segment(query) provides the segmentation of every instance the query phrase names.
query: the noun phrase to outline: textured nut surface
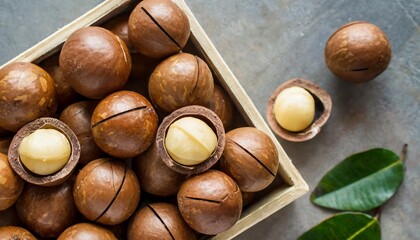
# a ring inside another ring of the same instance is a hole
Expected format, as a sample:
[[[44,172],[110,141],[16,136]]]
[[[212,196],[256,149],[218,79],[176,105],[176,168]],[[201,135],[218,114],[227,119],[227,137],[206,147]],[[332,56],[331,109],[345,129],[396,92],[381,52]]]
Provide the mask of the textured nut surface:
[[[103,26],[104,28],[109,30],[119,37],[126,45],[130,51],[131,53],[134,50],[129,39],[128,34],[128,23],[129,15],[127,14],[122,14],[118,16],[113,18],[106,22]]]
[[[217,114],[222,121],[224,127],[226,131],[230,125],[232,120],[233,114],[233,105],[231,100],[227,93],[220,87],[214,84],[214,88],[213,95],[210,99],[210,101],[208,107],[210,109]]]
[[[12,206],[16,202],[22,191],[24,183],[20,177],[14,172],[12,168],[9,164],[8,159],[6,155],[0,152],[0,211],[5,210]]]
[[[95,240],[117,240],[117,239],[114,234],[110,231],[102,227],[89,223],[78,223],[66,229],[58,238],[58,240],[80,240],[84,239]]]
[[[380,28],[371,23],[360,21],[348,23],[340,27],[328,40],[325,47],[325,60],[328,67],[336,76],[344,80],[357,83],[365,82],[371,80],[384,71],[387,67],[391,59],[391,47],[386,35]]]
[[[60,234],[64,230],[75,222],[77,217],[77,211],[72,194],[73,185],[74,181],[70,180],[60,185],[51,187],[43,187],[30,184],[26,184],[21,196],[17,202],[16,205],[17,212],[22,222],[32,231],[45,238],[57,238]]]
[[[174,55],[163,61],[155,68],[150,78],[148,87],[150,96],[153,103],[166,112],[171,112],[182,107],[190,105],[196,105],[207,106],[213,93],[214,85],[212,74],[208,66],[203,60],[196,56],[186,53],[180,53],[175,55]]]
[[[158,126],[158,120],[156,112],[148,100],[138,93],[131,91],[120,91],[110,95],[101,101],[95,109],[91,120],[92,134],[96,143],[102,150],[110,155],[121,158],[127,158],[134,157],[145,151],[151,144],[154,139]]]
[[[65,79],[61,70],[59,66],[59,53],[58,53],[51,56],[45,60],[40,63],[40,67],[47,71],[54,81],[55,88],[57,93],[59,109],[62,109],[74,102],[81,96],[70,86],[69,82]]]
[[[214,170],[210,170],[206,172],[190,178],[183,183],[178,193],[177,197],[179,209],[183,217],[189,226],[198,232],[209,235],[215,235],[228,229],[234,225],[238,221],[242,211],[242,196],[238,186],[232,178],[222,172]]]
[[[191,117],[184,117],[175,121],[169,126],[165,141],[165,147],[171,157],[176,161],[181,164],[189,166],[198,164],[204,161],[211,156],[217,146],[217,137],[213,130],[203,121],[197,118]]]
[[[74,200],[78,209],[87,219],[104,224],[111,225],[119,224],[127,219],[134,213],[140,198],[140,186],[134,172],[130,169],[122,162],[109,159],[98,159],[89,163],[81,170],[76,179],[73,191]]]
[[[47,186],[54,186],[65,182],[70,177],[78,162],[80,154],[80,145],[76,136],[73,132],[67,125],[55,118],[40,118],[26,125],[17,132],[12,141],[9,148],[8,155],[9,162],[14,171],[23,179],[28,182],[36,185]],[[55,129],[65,135],[71,146],[71,156],[65,165],[58,171],[52,174],[46,175],[41,175],[35,174],[26,168],[23,165],[18,152],[19,147],[23,139],[38,129]]]
[[[130,41],[134,47],[143,54],[150,57],[159,58],[165,57],[173,54],[179,51],[185,46],[190,34],[190,27],[188,18],[180,8],[170,0],[144,0],[138,4],[132,12],[129,19],[129,37]]]
[[[238,184],[241,191],[248,192],[252,192],[259,191],[267,187],[274,179],[277,173],[279,163],[277,150],[272,140],[262,131],[252,127],[244,127],[229,131],[226,135],[226,146],[220,161],[220,169],[234,179]]]
[[[0,235],[2,240],[21,240],[19,239],[26,240],[37,240],[37,238],[32,235],[29,231],[21,227],[13,226],[3,226],[5,227],[0,227]]]
[[[127,47],[123,41],[109,30],[99,27],[85,27],[74,32],[67,40],[64,44],[60,56],[59,63],[65,79],[69,82],[72,88],[82,95],[94,99],[99,99],[115,91],[122,89],[128,78],[131,71],[131,58]]]
[[[304,89],[300,87],[293,87],[287,88],[280,92],[275,101],[274,106],[274,114],[276,119],[280,126],[290,131],[295,132],[301,131],[308,127],[312,122],[314,118],[315,114],[315,101],[309,92]]]
[[[47,72],[41,68],[31,63],[18,62],[9,64],[0,70],[0,128],[11,131],[16,132],[27,123],[41,117],[53,116],[57,108],[57,100],[56,91],[53,80]]]
[[[187,177],[187,175],[179,173],[173,170],[166,165],[161,158],[155,141],[147,151],[137,157],[137,159],[133,162],[134,166],[133,170],[134,170],[139,179],[140,184],[143,190],[154,195],[161,196],[168,196],[173,195],[177,193],[182,183]]]
[[[141,239],[150,240],[154,239],[159,240],[163,239],[170,240],[176,239],[191,240],[196,239],[195,232],[187,225],[179,212],[178,208],[174,205],[166,203],[154,203],[144,207],[133,216],[128,227],[128,240],[139,240]]]
[[[60,170],[69,160],[71,153],[71,147],[69,141],[64,134],[57,130],[53,129],[38,129],[22,139],[18,149],[19,157],[23,165],[32,172],[39,175],[47,175],[52,174]]]
[[[91,120],[93,112],[98,102],[92,101],[85,101],[81,102],[78,102],[68,106],[62,112],[59,119],[70,127],[73,131],[77,137],[80,143],[81,148],[81,152],[79,162],[80,164],[84,165],[91,161],[101,157],[103,153],[96,144],[93,138],[91,131]]]

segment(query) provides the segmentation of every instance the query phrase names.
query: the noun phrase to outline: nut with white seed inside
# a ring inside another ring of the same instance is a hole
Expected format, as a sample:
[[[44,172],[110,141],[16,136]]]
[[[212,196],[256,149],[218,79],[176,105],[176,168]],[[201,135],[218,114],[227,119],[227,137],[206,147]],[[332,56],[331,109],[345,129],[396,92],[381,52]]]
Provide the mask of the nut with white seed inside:
[[[277,97],[274,104],[274,109],[273,109],[276,120],[281,127],[289,131],[294,132],[298,132],[303,130],[309,126],[312,122],[314,118],[315,114],[315,103],[314,99],[310,93],[303,88],[299,87],[291,87],[282,91]]]
[[[184,117],[172,123],[167,133],[165,140],[165,147],[170,156],[178,163],[189,166],[196,165],[206,160],[213,153],[217,146],[217,137],[213,130],[202,120],[192,117]]]
[[[18,150],[20,159],[24,166],[30,170],[30,171],[39,175],[48,175],[56,172],[62,168],[68,161],[71,153],[71,149],[69,141],[64,134],[57,130],[53,129],[38,129],[23,139]]]

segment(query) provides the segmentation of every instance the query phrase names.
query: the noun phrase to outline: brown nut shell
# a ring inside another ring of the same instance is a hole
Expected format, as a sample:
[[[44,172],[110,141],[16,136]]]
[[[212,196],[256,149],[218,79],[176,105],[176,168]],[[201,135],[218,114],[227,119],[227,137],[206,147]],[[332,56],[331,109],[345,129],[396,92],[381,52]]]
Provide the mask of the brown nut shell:
[[[106,153],[112,156],[120,158],[129,158],[134,157],[142,153],[150,146],[154,139],[158,126],[158,118],[154,109],[148,100],[140,94],[132,91],[119,91],[108,96],[100,102],[94,111],[91,121],[92,134],[97,145]]]
[[[34,64],[23,62],[14,62],[0,69],[0,91],[1,95],[0,102],[0,128],[10,131],[16,132],[26,124],[38,118],[52,116],[55,112],[57,108],[57,97],[53,79],[46,71]]]
[[[103,23],[103,28],[110,30],[112,32],[120,38],[125,43],[127,47],[130,51],[131,53],[134,50],[129,39],[128,34],[128,23],[129,15],[127,14],[122,14],[109,20],[104,24]]]
[[[5,227],[0,227],[0,235],[2,240],[36,240],[38,239],[34,236],[27,230],[21,227],[13,226],[3,226]]]
[[[20,177],[14,172],[8,161],[8,156],[0,152],[0,211],[6,210],[12,206],[18,199],[23,189],[24,183]]]
[[[55,186],[64,183],[72,174],[79,160],[80,154],[80,145],[76,136],[73,132],[67,125],[55,118],[41,118],[29,123],[19,130],[14,137],[11,143],[8,154],[9,162],[13,169],[21,178],[30,183],[41,186]],[[19,146],[23,139],[36,130],[43,128],[51,128],[59,131],[66,136],[69,141],[71,148],[71,154],[69,159],[62,169],[55,173],[48,175],[38,175],[28,170],[21,162],[18,151]]]
[[[65,79],[63,74],[59,65],[59,53],[56,53],[48,58],[41,62],[40,65],[45,71],[47,71],[54,81],[55,88],[57,93],[59,109],[63,109],[67,106],[77,101],[81,96],[70,86],[69,82]]]
[[[239,220],[242,210],[242,196],[238,186],[234,180],[222,172],[214,170],[210,170],[206,172],[190,178],[183,183],[177,197],[179,209],[183,217],[189,226],[198,232],[209,235],[215,235],[228,229],[234,225]]]
[[[129,29],[129,39],[135,49],[147,56],[155,58],[161,58],[169,56],[178,52],[185,46],[190,34],[190,27],[188,18],[186,15],[176,4],[169,0],[144,0],[138,4],[132,12],[130,16],[128,25]]]
[[[90,26],[78,30],[71,35],[64,44],[60,56],[59,63],[65,79],[69,82],[72,88],[80,94],[86,97],[94,99],[100,99],[111,93],[122,89],[128,78],[131,71],[131,58],[127,47],[123,41],[109,30],[99,27]]]
[[[391,47],[388,39],[384,32],[377,26],[368,22],[362,21],[354,21],[346,24],[337,29],[328,40],[325,47],[325,60],[327,65],[331,72],[341,79],[355,83],[360,83],[372,80],[386,69],[391,59]]]
[[[0,139],[0,153],[6,154],[7,156],[8,151],[12,138],[3,138],[5,139]]]
[[[63,110],[61,114],[59,119],[70,127],[73,131],[77,137],[80,143],[81,149],[79,164],[85,165],[89,162],[98,158],[104,155],[104,154],[99,148],[96,144],[93,138],[91,131],[91,120],[93,112],[98,102],[94,101],[82,101],[70,105]]]
[[[7,226],[19,226],[21,223],[19,218],[17,214],[15,206],[13,205],[7,209],[0,211],[0,227]]]
[[[240,189],[245,192],[254,192],[262,190],[272,183],[277,173],[279,163],[277,150],[273,142],[269,136],[259,129],[252,127],[244,127],[240,128],[237,128],[226,133],[226,146],[219,164],[220,170],[227,174],[237,182]]]
[[[89,163],[81,170],[76,179],[73,191],[74,200],[79,211],[89,220],[108,225],[116,225],[128,219],[135,211],[140,199],[140,186],[134,172],[122,162],[109,159],[98,159]]]
[[[326,91],[316,84],[307,80],[299,78],[295,78],[287,81],[279,86],[270,97],[267,105],[266,116],[269,124],[271,128],[277,135],[286,140],[294,142],[301,142],[309,140],[316,136],[321,130],[321,128],[327,121],[331,113],[332,107],[332,101],[330,95]],[[299,132],[292,132],[285,129],[280,126],[277,122],[274,115],[274,103],[277,97],[281,91],[288,88],[295,86],[301,87],[308,91],[314,98],[315,102],[315,116],[314,120],[311,125],[307,128]]]
[[[250,204],[255,200],[256,196],[256,192],[241,192],[242,194],[243,205],[244,207],[249,205]]]
[[[205,171],[212,167],[220,158],[225,147],[225,132],[220,118],[212,111],[204,107],[194,105],[181,108],[173,112],[164,119],[159,127],[156,138],[156,142],[160,156],[165,164],[173,170],[183,174],[188,174],[188,175],[200,173]],[[210,157],[201,163],[196,165],[190,166],[183,165],[171,158],[165,147],[165,140],[168,129],[172,123],[179,119],[188,116],[197,118],[203,121],[216,133],[217,139],[217,146],[214,152],[210,156]]]
[[[78,223],[68,228],[59,236],[57,240],[112,240],[117,240],[117,239],[114,234],[110,231],[102,227],[89,223]]]
[[[203,60],[198,57],[188,53],[180,53],[170,57],[159,64],[153,72],[149,80],[149,92],[152,102],[164,111],[171,112],[182,107],[190,105],[196,105],[207,106],[213,94],[214,84],[212,74],[208,66]]]
[[[60,185],[51,187],[44,187],[30,184],[26,184],[21,196],[17,202],[16,205],[17,212],[22,222],[33,232],[44,238],[57,238],[62,231],[76,222],[77,216],[77,209],[73,200],[72,191],[74,181],[70,180]]]
[[[224,128],[227,129],[230,125],[232,121],[233,113],[233,106],[232,102],[226,92],[220,87],[216,85],[214,85],[214,90],[213,95],[210,100],[208,107],[210,109],[216,113],[222,121]]]
[[[144,207],[134,215],[129,224],[128,229],[128,240],[171,240],[175,239],[190,240],[196,239],[194,231],[186,224],[177,207],[174,205],[166,203],[152,203],[145,207]]]
[[[184,180],[187,178],[187,175],[179,173],[175,171],[170,168],[165,164],[160,156],[156,142],[154,142],[149,148],[146,152],[137,157],[136,161],[133,161],[134,167],[133,169],[138,177],[143,190],[154,195],[164,197],[176,194]]]

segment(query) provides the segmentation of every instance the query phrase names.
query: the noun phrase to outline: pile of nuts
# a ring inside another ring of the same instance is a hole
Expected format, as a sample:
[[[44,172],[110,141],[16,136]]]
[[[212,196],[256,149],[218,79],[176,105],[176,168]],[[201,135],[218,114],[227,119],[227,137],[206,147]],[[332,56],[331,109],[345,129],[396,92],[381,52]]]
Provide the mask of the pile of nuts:
[[[252,127],[239,127],[234,124],[234,107],[228,95],[215,83],[211,70],[205,61],[199,57],[182,51],[189,38],[190,30],[188,17],[178,6],[169,0],[144,0],[136,6],[130,15],[123,15],[111,20],[102,27],[92,26],[77,30],[65,42],[59,54],[54,55],[37,65],[20,62],[10,64],[0,70],[0,236],[12,239],[58,238],[65,239],[195,239],[202,235],[216,235],[232,227],[240,218],[244,204],[249,202],[255,192],[263,190],[274,181],[279,165],[279,157],[274,143],[264,132]]]

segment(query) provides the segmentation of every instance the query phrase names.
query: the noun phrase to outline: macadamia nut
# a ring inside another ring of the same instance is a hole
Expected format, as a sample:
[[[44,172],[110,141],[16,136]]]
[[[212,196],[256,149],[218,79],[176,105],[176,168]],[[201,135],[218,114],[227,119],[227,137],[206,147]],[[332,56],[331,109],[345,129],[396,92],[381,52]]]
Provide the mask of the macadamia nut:
[[[310,93],[306,90],[300,87],[291,87],[282,91],[277,97],[274,104],[274,113],[276,120],[280,126],[289,131],[296,132],[301,131],[308,127],[312,122],[314,118],[315,114],[315,103],[314,99]]]
[[[19,155],[22,162],[28,169],[34,173],[41,175],[48,175],[56,172],[62,168],[68,161],[70,157],[71,151],[69,140],[60,131],[53,129],[38,129],[23,139],[19,147]]]
[[[170,156],[176,161],[181,164],[190,166],[201,163],[209,157],[217,147],[217,137],[213,130],[202,120],[192,117],[183,117],[170,125],[165,141],[166,148]]]

